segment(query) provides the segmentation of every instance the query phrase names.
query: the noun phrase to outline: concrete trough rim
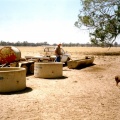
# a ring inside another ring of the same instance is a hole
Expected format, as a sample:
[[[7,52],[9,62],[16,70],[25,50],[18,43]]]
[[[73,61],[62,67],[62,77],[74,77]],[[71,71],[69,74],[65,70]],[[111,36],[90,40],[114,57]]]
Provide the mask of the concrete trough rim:
[[[65,64],[61,62],[35,62],[37,65],[37,63],[44,64],[54,64],[52,65],[59,64]]]
[[[0,73],[7,72],[5,73],[9,72],[13,72],[18,71],[18,72],[22,70],[27,70],[25,68],[19,67],[2,67],[4,68],[0,68]]]

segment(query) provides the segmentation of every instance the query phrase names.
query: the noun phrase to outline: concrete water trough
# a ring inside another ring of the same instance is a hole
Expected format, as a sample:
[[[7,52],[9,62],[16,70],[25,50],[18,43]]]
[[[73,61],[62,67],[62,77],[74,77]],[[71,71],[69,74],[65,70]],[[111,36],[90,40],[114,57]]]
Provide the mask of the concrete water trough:
[[[5,68],[0,68],[0,92],[10,92],[22,90],[26,88],[26,72],[25,68],[11,67],[3,67]]]
[[[59,78],[63,76],[63,63],[61,62],[35,62],[34,67],[34,77],[39,78]]]

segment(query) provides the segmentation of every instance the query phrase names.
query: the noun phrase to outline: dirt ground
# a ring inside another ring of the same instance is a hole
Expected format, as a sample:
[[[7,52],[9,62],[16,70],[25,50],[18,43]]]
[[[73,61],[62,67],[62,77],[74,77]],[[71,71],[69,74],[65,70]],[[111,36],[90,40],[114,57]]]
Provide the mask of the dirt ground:
[[[77,69],[69,69],[67,66],[63,67],[63,78],[57,79],[49,79],[35,78],[34,75],[26,76],[26,84],[27,86],[25,90],[17,92],[0,94],[0,120],[120,120],[120,85],[117,87],[114,79],[116,75],[120,75],[120,55],[95,55],[94,65],[85,68]],[[31,51],[33,56],[34,53],[39,53],[38,49],[35,51],[29,48],[23,48],[25,49],[19,48],[22,52],[22,56],[27,55]],[[78,52],[76,53],[74,48],[74,52],[71,51],[71,54],[74,59],[78,58]],[[66,48],[67,52],[71,49]],[[119,54],[120,49],[117,48]],[[86,53],[90,53],[89,49]],[[83,55],[85,54],[81,54],[81,56]],[[80,52],[79,57],[80,59]]]

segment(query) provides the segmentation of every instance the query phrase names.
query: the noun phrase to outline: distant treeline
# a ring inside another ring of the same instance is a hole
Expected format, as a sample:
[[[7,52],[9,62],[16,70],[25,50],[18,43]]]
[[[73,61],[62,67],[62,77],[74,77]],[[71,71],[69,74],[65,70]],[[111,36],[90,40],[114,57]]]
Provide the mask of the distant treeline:
[[[50,44],[46,42],[32,43],[26,41],[20,42],[21,41],[15,42],[6,42],[2,40],[0,42],[0,46],[49,46]],[[79,43],[62,43],[62,46],[69,47],[79,46],[82,47],[96,47],[98,46],[91,43],[87,43],[83,44]],[[119,44],[116,42],[112,44],[105,44],[100,46],[103,47],[111,47],[109,46],[114,47],[120,47],[120,44]],[[55,43],[50,46],[55,46],[58,44],[56,43]]]

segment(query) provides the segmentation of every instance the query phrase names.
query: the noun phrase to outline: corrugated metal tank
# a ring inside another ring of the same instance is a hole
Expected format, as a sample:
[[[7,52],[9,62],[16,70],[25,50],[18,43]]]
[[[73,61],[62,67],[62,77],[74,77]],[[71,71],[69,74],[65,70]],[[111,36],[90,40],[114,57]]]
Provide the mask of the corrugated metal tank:
[[[17,48],[13,46],[5,46],[7,47],[2,47],[0,50],[0,64],[11,63],[12,62],[19,61],[21,57],[21,51]]]

